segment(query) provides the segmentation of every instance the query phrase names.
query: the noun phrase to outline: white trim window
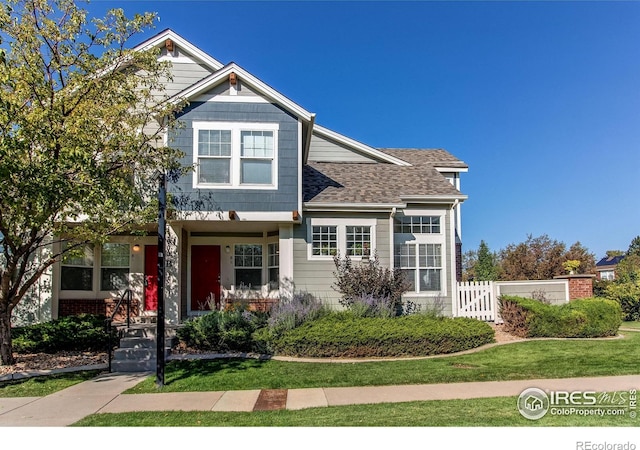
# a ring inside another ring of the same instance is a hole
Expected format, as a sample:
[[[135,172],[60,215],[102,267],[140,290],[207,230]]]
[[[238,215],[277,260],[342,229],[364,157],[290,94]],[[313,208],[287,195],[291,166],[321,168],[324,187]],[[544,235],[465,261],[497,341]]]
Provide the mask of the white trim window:
[[[376,219],[330,219],[312,218],[309,228],[308,247],[308,259],[331,259],[338,254],[356,259],[360,259],[374,254],[376,246],[375,238],[376,232]]]
[[[394,228],[395,233],[420,234],[439,234],[441,231],[441,216],[401,216],[396,218]]]
[[[371,226],[346,226],[346,254],[349,256],[370,256],[371,244]]]
[[[312,226],[312,256],[332,256],[336,255],[338,250],[337,227],[335,226]]]
[[[212,188],[277,189],[278,161],[278,138],[279,124],[275,123],[197,122],[193,122],[194,149],[193,154],[193,161],[196,169],[194,174],[193,183],[193,188]]]
[[[411,285],[411,289],[415,292],[441,292],[443,284],[442,281],[442,244],[437,244],[404,243],[396,245],[395,258],[395,266],[403,271]]]
[[[279,271],[279,243],[268,243],[268,268],[269,286],[270,290],[275,290],[279,289],[280,284]]]
[[[130,248],[129,244],[123,243],[106,243],[102,245],[101,254],[101,263],[100,286],[100,291],[118,291],[128,288],[129,284],[130,262]]]
[[[234,259],[235,287],[240,288],[256,289],[262,285],[263,248],[262,244],[234,244]]]
[[[64,255],[61,263],[60,290],[93,291],[94,249],[93,245],[87,245],[76,251],[72,251]]]
[[[197,180],[198,184],[231,184],[231,130],[225,130],[203,129],[205,130],[197,130],[198,135],[197,154]]]

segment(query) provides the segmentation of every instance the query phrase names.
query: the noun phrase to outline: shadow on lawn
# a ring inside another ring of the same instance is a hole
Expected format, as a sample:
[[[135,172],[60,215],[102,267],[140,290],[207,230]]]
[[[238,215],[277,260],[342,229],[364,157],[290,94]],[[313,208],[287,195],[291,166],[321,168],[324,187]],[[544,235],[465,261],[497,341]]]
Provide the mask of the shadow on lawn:
[[[197,359],[191,360],[171,361],[167,366],[165,384],[168,385],[181,380],[202,376],[205,376],[220,372],[235,373],[240,373],[249,370],[259,369],[263,365],[271,359],[269,358],[252,359],[238,358],[221,358],[217,359]]]

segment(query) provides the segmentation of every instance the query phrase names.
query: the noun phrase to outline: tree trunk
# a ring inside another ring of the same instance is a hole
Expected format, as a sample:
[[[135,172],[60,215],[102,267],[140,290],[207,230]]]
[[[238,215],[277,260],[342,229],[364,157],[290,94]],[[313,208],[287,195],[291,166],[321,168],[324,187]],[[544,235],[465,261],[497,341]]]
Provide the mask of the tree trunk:
[[[0,306],[0,365],[11,365],[15,363],[13,353],[11,331],[11,312],[5,306]]]

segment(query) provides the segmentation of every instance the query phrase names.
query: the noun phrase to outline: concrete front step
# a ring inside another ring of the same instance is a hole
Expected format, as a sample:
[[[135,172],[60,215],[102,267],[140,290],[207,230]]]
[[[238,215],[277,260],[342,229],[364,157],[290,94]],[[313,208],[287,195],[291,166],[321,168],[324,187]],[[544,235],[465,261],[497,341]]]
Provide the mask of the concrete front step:
[[[135,324],[130,327],[121,330],[121,337],[119,347],[114,351],[111,363],[112,372],[133,372],[154,370],[156,366],[157,353],[156,326],[141,324]],[[167,327],[166,331],[165,346],[165,359],[169,356],[172,347],[177,345],[178,340],[176,336],[175,329]]]
[[[157,348],[156,338],[142,337],[127,337],[120,340],[119,348]],[[177,345],[178,340],[175,336],[165,338],[165,347],[171,348]]]

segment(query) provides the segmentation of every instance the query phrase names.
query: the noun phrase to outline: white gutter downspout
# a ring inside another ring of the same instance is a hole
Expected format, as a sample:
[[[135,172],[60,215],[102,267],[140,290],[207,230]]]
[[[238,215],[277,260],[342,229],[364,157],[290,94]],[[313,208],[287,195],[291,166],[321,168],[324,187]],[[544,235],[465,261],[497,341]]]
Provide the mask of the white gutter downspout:
[[[397,211],[397,207],[392,207],[390,215],[389,227],[390,247],[390,261],[389,266],[392,271],[395,267],[395,257],[394,253],[395,249],[394,234],[394,218]]]
[[[457,223],[455,215],[455,209],[459,203],[459,199],[455,199],[451,209],[451,215],[452,213],[450,229],[450,246],[453,257],[450,262],[451,291],[452,307],[452,317],[458,317],[458,294],[457,290],[456,267],[456,237]]]

